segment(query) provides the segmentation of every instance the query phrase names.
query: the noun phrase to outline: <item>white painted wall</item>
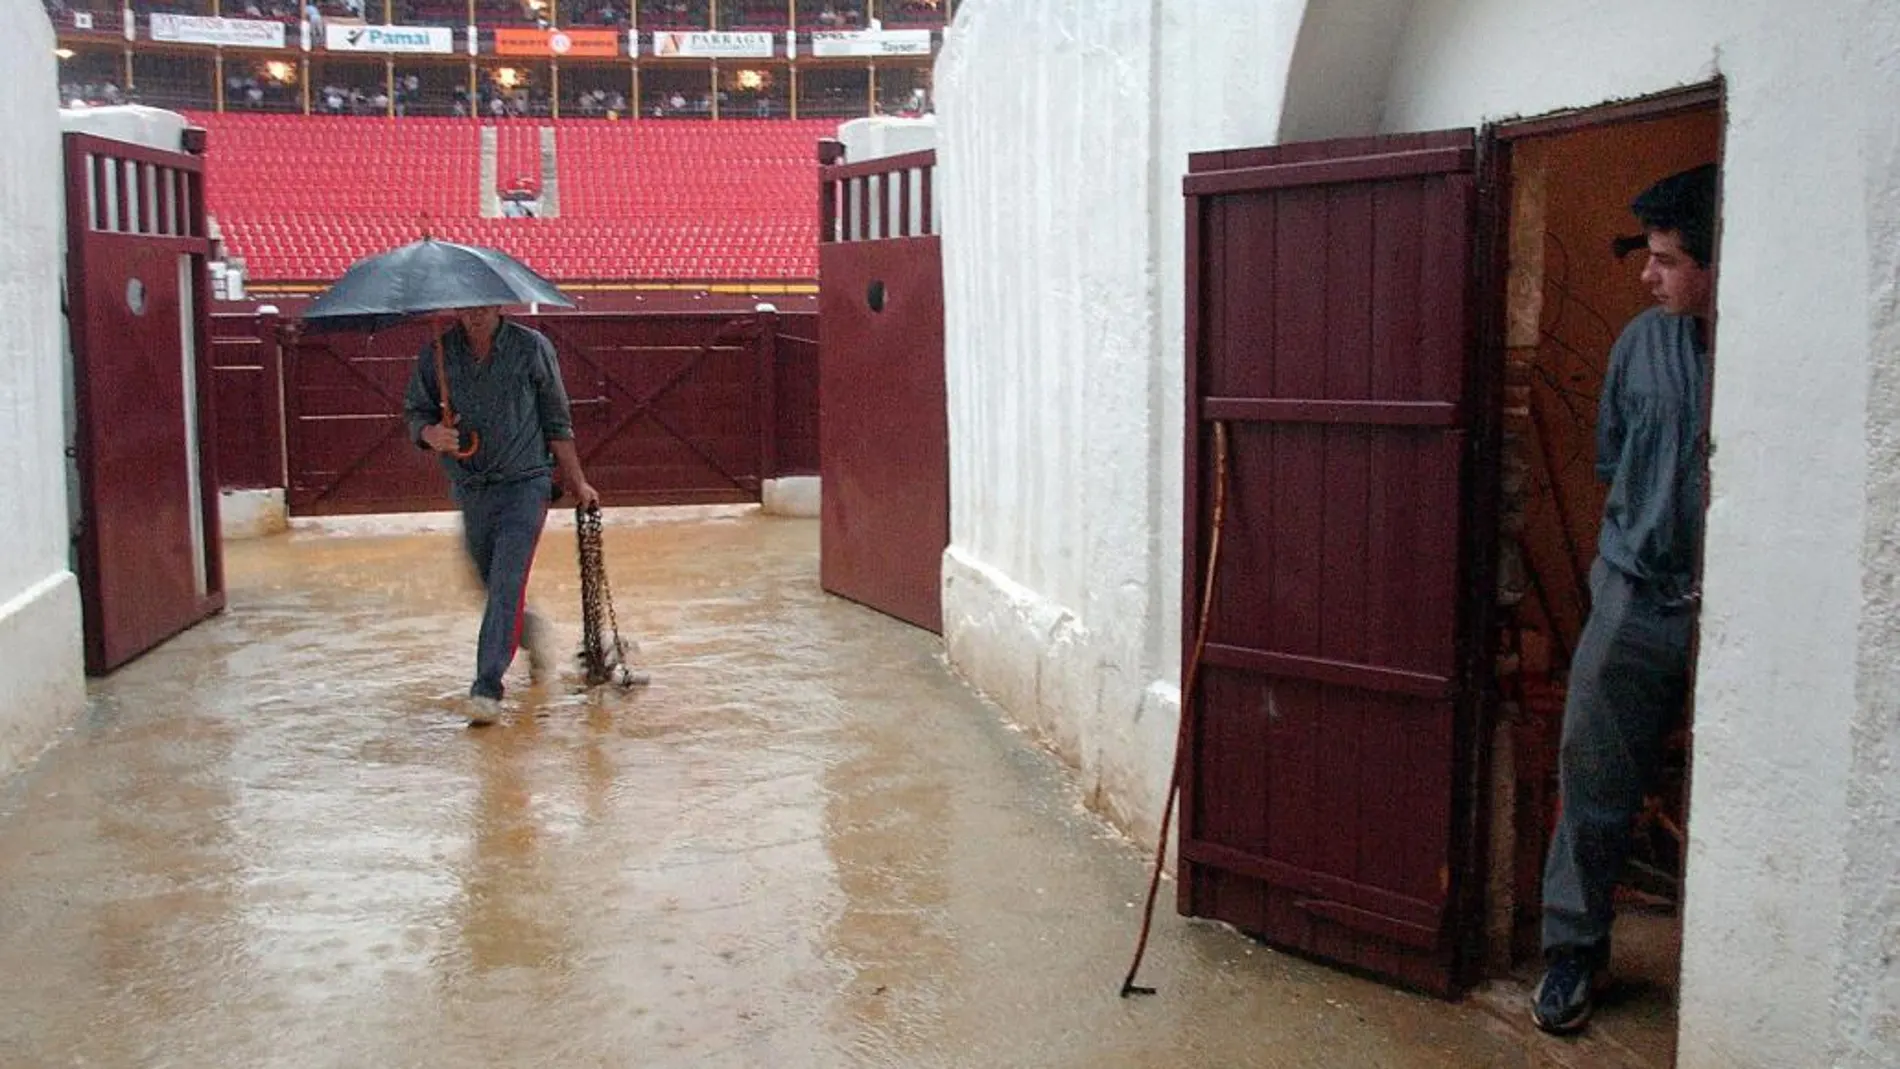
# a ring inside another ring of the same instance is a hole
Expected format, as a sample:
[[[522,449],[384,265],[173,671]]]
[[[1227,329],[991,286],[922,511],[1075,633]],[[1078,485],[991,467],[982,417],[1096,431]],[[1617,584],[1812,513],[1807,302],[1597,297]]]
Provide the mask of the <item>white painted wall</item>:
[[[948,34],[937,68],[950,419],[952,536],[944,567],[945,635],[953,665],[1079,769],[1094,805],[1144,837],[1158,823],[1178,716],[1183,296],[1182,175],[1188,150],[1261,143],[1275,131],[1298,5],[1246,0],[968,0]]]
[[[1855,48],[1849,51],[1851,70],[1866,81],[1861,122],[1864,139],[1869,301],[1870,383],[1867,413],[1867,472],[1858,704],[1851,726],[1853,759],[1847,771],[1846,822],[1832,1061],[1843,1069],[1873,1069],[1900,1064],[1900,969],[1894,964],[1900,937],[1900,760],[1900,594],[1894,578],[1900,575],[1900,126],[1884,103],[1900,99],[1900,7],[1886,0],[1864,0],[1855,6]]]
[[[220,505],[220,537],[227,541],[261,538],[289,531],[289,518],[284,488],[222,490]]]
[[[141,105],[123,105],[106,107],[84,107],[64,109],[60,113],[60,124],[63,131],[93,135],[174,152],[183,151],[183,133],[189,124],[183,115],[173,111]]]
[[[847,161],[855,162],[935,148],[937,144],[936,121],[934,115],[912,119],[884,116],[848,120],[839,125],[835,138],[845,146]]]
[[[856,163],[934,149],[939,145],[935,115],[914,119],[880,116],[852,120],[841,124],[836,135],[846,152],[844,163]],[[839,221],[843,240],[863,240],[895,236],[893,227],[886,227],[886,214],[894,220],[901,216],[902,194],[894,181],[874,194],[868,221],[864,217],[859,203],[860,185],[856,182],[847,187]],[[924,234],[924,173],[920,170],[909,171],[911,234]],[[933,224],[941,226],[942,202],[933,196],[930,203]]]
[[[68,565],[68,519],[65,481],[62,326],[59,309],[60,235],[63,222],[54,36],[42,7],[33,0],[0,0],[0,65],[10,76],[6,167],[0,167],[0,306],[8,310],[0,320],[0,433],[11,445],[0,457],[0,492],[12,529],[6,553],[0,554],[0,780],[30,761],[83,708],[84,690],[78,587]]]

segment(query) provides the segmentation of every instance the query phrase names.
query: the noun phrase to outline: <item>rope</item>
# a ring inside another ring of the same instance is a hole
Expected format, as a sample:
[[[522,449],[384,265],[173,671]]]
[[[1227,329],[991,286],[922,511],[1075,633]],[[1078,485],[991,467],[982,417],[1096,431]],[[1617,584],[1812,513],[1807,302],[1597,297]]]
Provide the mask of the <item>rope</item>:
[[[579,506],[575,509],[583,619],[582,647],[580,652],[586,684],[590,687],[612,682],[625,687],[647,682],[647,674],[634,669],[629,662],[630,654],[637,653],[637,644],[623,639],[619,631],[604,560],[602,514],[598,507]]]
[[[1190,727],[1189,714],[1207,641],[1219,562],[1229,483],[1229,451],[1227,427],[1225,421],[1214,421],[1215,474],[1214,499],[1207,565],[1192,654],[1186,667],[1181,691],[1179,723],[1171,774],[1167,790],[1151,879],[1148,887],[1142,922],[1134,955],[1120,990],[1120,997],[1155,994],[1156,988],[1134,984],[1149,941],[1160,880],[1166,861],[1168,839],[1180,786]]]

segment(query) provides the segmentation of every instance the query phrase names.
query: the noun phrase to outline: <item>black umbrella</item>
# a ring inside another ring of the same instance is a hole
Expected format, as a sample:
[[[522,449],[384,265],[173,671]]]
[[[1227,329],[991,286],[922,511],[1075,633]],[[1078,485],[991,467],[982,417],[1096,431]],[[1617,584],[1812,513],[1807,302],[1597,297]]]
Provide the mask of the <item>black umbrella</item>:
[[[534,303],[573,308],[573,303],[546,279],[500,250],[426,239],[359,261],[311,304],[302,317],[308,332],[378,331],[419,315],[470,307],[504,307]]]
[[[473,307],[505,307],[533,303],[573,308],[572,302],[547,280],[500,250],[425,239],[357,262],[301,315],[306,332],[378,331],[422,315]],[[455,426],[441,337],[436,336],[434,350],[443,427]],[[480,449],[479,435],[468,433],[469,443],[453,455],[467,460]]]

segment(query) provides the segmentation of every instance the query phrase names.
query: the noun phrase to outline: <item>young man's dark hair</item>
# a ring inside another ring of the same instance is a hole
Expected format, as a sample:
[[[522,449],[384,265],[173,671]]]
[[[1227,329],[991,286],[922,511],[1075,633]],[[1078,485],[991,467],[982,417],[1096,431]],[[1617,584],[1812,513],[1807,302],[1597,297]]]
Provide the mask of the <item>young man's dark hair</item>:
[[[1649,232],[1675,232],[1681,235],[1681,248],[1704,268],[1713,260],[1717,171],[1715,164],[1705,164],[1660,180],[1639,194],[1629,208],[1644,228],[1645,233],[1616,239],[1613,246],[1618,258],[1645,247]]]

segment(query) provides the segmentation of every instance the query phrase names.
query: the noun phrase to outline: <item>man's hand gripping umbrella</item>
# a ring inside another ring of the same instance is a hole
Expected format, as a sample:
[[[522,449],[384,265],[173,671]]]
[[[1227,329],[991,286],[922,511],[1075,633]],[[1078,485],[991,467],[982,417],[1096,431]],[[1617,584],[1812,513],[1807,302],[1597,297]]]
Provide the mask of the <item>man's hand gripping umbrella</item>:
[[[480,449],[481,441],[479,432],[471,430],[467,433],[467,444],[463,445],[458,416],[454,412],[442,336],[438,332],[433,343],[436,377],[440,398],[441,423],[435,427],[426,428],[422,434],[430,446],[459,460],[471,459]]]

